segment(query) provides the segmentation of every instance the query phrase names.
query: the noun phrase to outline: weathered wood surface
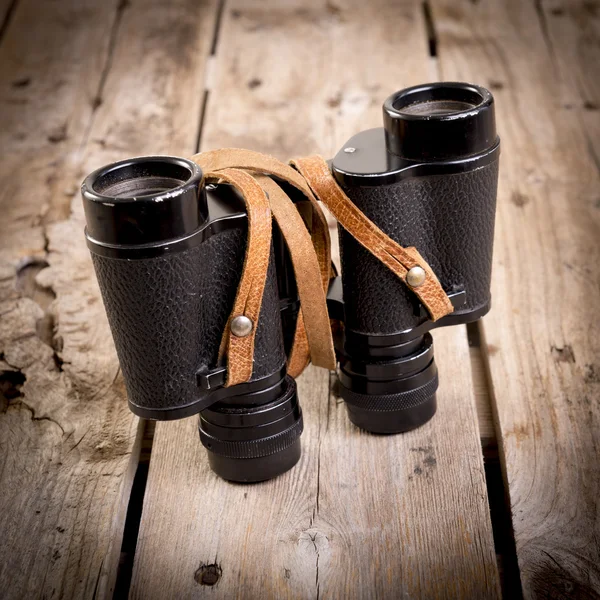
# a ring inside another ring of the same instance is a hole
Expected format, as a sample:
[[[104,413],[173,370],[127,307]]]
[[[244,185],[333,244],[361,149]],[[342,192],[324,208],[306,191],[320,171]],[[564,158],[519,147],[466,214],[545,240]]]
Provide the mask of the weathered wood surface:
[[[570,0],[564,3],[557,0],[542,0],[538,6],[542,30],[554,69],[558,72],[559,76],[553,83],[559,86],[557,100],[565,110],[574,111],[583,124],[585,139],[589,147],[592,160],[600,167],[600,64],[598,47],[600,43],[600,3],[596,0]]]
[[[481,328],[485,366],[461,327],[436,333],[436,356],[442,379],[437,418],[416,432],[391,438],[366,435],[350,425],[327,372],[310,368],[299,382],[306,423],[303,459],[293,471],[272,482],[250,486],[227,485],[210,472],[193,420],[157,425],[132,585],[132,597],[498,597],[498,583],[479,440],[490,448],[496,442],[487,407],[486,368],[493,384],[491,399],[509,496],[525,598],[600,597],[600,528],[598,467],[600,378],[599,271],[600,7],[589,0],[429,1],[438,57],[429,60],[421,2],[245,2],[225,1],[213,74],[206,79],[205,66],[218,26],[218,1],[128,2],[0,0],[0,19],[6,23],[0,43],[0,150],[0,596],[5,597],[110,597],[114,586],[127,503],[142,439],[138,422],[126,409],[124,387],[83,237],[78,185],[85,172],[109,161],[141,153],[192,154],[200,128],[205,85],[211,86],[201,147],[236,145],[268,151],[282,158],[318,151],[329,157],[354,131],[380,124],[380,103],[390,90],[436,78],[478,81],[495,91],[503,147],[492,310]]]
[[[6,30],[8,26],[13,14],[16,7],[16,0],[0,0],[0,41],[4,31]]]
[[[195,597],[247,598],[316,597],[368,598],[433,597],[495,598],[499,595],[498,583],[475,408],[466,329],[456,328],[436,334],[436,352],[442,379],[437,417],[423,428],[402,436],[372,436],[349,424],[342,401],[331,391],[329,373],[312,368],[298,380],[305,419],[302,460],[293,470],[271,482],[249,486],[227,484],[212,473],[197,438],[195,420],[157,424],[131,589],[132,598]],[[429,61],[421,6],[415,3],[309,2],[237,2],[226,3],[216,56],[214,87],[210,93],[201,147],[241,146],[269,152],[283,158],[317,151],[330,156],[352,132],[380,124],[380,104],[390,90],[435,77]]]
[[[39,2],[24,0],[17,3],[0,45],[1,90],[0,249],[0,596],[8,598],[54,597],[69,598],[111,597],[117,570],[126,509],[140,446],[138,422],[127,410],[124,387],[83,234],[83,218],[77,187],[84,173],[108,161],[140,153],[185,152],[195,143],[200,116],[203,72],[216,17],[216,2],[179,1],[168,6],[145,0],[132,3],[83,1]]]
[[[434,0],[432,6],[443,78],[479,81],[493,88],[497,99],[497,115],[503,146],[493,285],[494,310],[484,321],[483,330],[500,433],[500,453],[508,483],[523,591],[526,598],[600,598],[600,483],[598,461],[600,442],[600,323],[597,316],[600,310],[600,190],[598,174],[598,118],[600,69],[599,32],[600,5],[596,2],[461,2]]]

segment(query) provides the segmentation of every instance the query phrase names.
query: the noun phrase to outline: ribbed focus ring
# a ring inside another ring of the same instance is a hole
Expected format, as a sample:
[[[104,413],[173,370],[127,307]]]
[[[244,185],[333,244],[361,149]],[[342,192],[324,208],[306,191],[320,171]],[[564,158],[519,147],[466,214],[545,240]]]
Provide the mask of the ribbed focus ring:
[[[363,394],[352,391],[341,385],[341,397],[349,404],[365,410],[376,411],[395,411],[413,408],[428,401],[435,393],[438,387],[439,382],[437,372],[435,376],[425,384],[415,389],[395,394],[379,395]]]
[[[207,449],[216,454],[230,458],[257,458],[271,455],[284,450],[293,444],[300,436],[303,430],[303,419],[301,414],[300,418],[291,426],[287,429],[277,434],[267,437],[255,440],[237,441],[221,440],[210,435],[203,431],[201,426],[199,430],[202,443]]]

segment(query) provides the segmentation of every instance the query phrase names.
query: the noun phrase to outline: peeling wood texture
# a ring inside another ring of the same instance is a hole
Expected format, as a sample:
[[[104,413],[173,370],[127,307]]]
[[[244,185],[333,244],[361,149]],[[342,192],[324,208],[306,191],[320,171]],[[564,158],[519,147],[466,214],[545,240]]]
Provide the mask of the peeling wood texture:
[[[198,444],[196,420],[157,424],[131,589],[132,598],[197,597],[281,598],[285,597],[398,598],[498,598],[499,590],[465,327],[437,333],[436,354],[441,374],[438,417],[418,431],[399,436],[372,436],[352,426],[326,372],[311,367],[298,381],[305,422],[302,460],[293,470],[271,482],[251,486],[231,485],[211,473],[203,448]],[[314,152],[329,156],[355,131],[381,123],[381,101],[391,90],[432,78],[420,5],[414,3],[310,2],[240,2],[227,2],[222,20],[213,79],[201,142],[202,149],[231,145],[266,151],[281,158]],[[389,60],[390,56],[409,56],[410,60]]]
[[[524,595],[528,598],[600,598],[600,481],[597,461],[600,447],[600,330],[599,313],[600,213],[597,151],[599,114],[590,107],[598,105],[600,73],[599,31],[600,5],[596,2],[461,2],[434,0],[432,4],[438,39],[441,74],[445,79],[474,80],[490,86],[496,94],[503,148],[493,285],[494,311],[483,322],[483,334],[500,430],[500,453],[508,483],[516,545]]]
[[[141,441],[138,421],[127,409],[123,382],[83,234],[84,223],[78,189],[83,173],[106,162],[140,153],[188,153],[193,150],[197,133],[203,72],[216,16],[216,3],[208,2],[197,11],[197,3],[191,0],[164,7],[149,1],[127,3],[83,1],[43,2],[22,0],[16,5],[0,46],[1,95],[0,108],[2,115],[0,185],[1,234],[0,245],[0,587],[3,597],[111,598],[117,571],[125,514]]]

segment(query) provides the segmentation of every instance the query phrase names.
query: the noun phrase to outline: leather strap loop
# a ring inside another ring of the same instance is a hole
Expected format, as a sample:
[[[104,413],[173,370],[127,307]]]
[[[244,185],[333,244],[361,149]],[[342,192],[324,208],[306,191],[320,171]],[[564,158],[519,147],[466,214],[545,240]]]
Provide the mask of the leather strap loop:
[[[255,180],[267,194],[272,212],[282,232],[291,256],[301,307],[298,315],[293,344],[288,360],[288,373],[293,377],[298,377],[311,360],[315,365],[330,369],[335,369],[335,356],[326,302],[326,294],[331,273],[330,242],[327,221],[318,203],[307,184],[298,172],[274,158],[257,152],[235,149],[221,149],[195,155],[192,159],[212,177],[239,169],[246,173],[252,172]],[[296,206],[277,183],[264,173],[272,175],[289,183],[304,194],[312,205],[311,235],[310,235]],[[252,347],[246,346],[245,352],[233,357],[228,352],[228,385],[234,385],[231,373],[241,371],[241,366],[236,366],[238,362],[251,365],[251,353],[254,342],[252,338]],[[236,304],[223,337],[221,348],[221,355],[236,342],[229,330],[231,319],[239,314],[237,297]],[[248,257],[252,251],[248,244],[244,272],[249,264]],[[251,377],[251,369],[244,368],[243,373]],[[242,280],[238,291],[238,299],[241,293]],[[258,321],[253,319],[255,325],[252,337]],[[249,231],[253,228],[249,220]],[[248,208],[248,196],[245,200]]]
[[[308,183],[316,196],[321,200],[339,222],[355,239],[399,277],[417,296],[428,311],[433,322],[454,311],[453,306],[432,269],[414,247],[404,248],[382,231],[356,207],[339,186],[332,175],[327,162],[320,156],[317,155],[291,161]],[[426,273],[424,282],[417,287],[410,286],[406,280],[408,270],[419,265]]]
[[[335,370],[335,355],[331,333],[325,293],[320,280],[319,263],[308,232],[301,217],[293,203],[277,183],[267,176],[255,175],[257,181],[268,195],[272,211],[286,242],[292,261],[301,307],[301,314],[298,319],[295,340],[302,345],[302,337],[307,336],[311,360],[314,365]],[[290,361],[295,360],[296,356],[292,355]],[[297,355],[301,348],[296,348]]]
[[[345,229],[414,291],[435,321],[453,311],[452,305],[431,268],[414,247],[403,248],[383,232],[354,205],[335,181],[325,160],[320,155],[291,161],[298,171],[267,155],[241,149],[222,149],[196,155],[192,159],[203,168],[207,182],[228,182],[241,192],[248,213],[248,237],[243,270],[233,308],[221,341],[220,357],[227,355],[228,367],[227,386],[249,381],[252,375],[255,338],[269,263],[271,243],[271,217],[275,217],[289,249],[301,303],[292,349],[288,361],[288,374],[297,377],[311,360],[315,365],[335,369],[335,356],[326,301],[326,294],[331,274],[330,241],[327,221],[316,199],[321,200]],[[277,182],[267,175],[287,182],[303,193],[313,207],[309,233],[296,206]],[[251,334],[238,338],[230,332],[231,320],[237,316],[247,316],[253,323]],[[411,287],[406,281],[408,270],[418,265],[426,272],[425,280],[419,287]]]
[[[234,186],[241,194],[245,202],[248,218],[248,232],[244,264],[233,308],[229,318],[221,341],[220,356],[227,355],[228,370],[226,387],[249,381],[252,375],[255,337],[260,313],[270,256],[272,218],[268,199],[263,190],[253,177],[238,169],[226,169],[216,172],[205,172],[205,180],[209,183],[227,182]],[[231,331],[231,320],[238,316],[244,316],[250,319],[253,325],[251,332],[246,337],[237,337]]]
[[[295,169],[271,156],[254,151],[234,148],[226,148],[203,152],[191,157],[204,171],[216,171],[226,168],[237,168],[252,172],[269,174],[284,180],[303,193],[311,204],[313,213],[313,217],[310,230],[314,248],[318,258],[324,290],[327,291],[331,274],[331,244],[327,220],[310,187],[304,179]]]

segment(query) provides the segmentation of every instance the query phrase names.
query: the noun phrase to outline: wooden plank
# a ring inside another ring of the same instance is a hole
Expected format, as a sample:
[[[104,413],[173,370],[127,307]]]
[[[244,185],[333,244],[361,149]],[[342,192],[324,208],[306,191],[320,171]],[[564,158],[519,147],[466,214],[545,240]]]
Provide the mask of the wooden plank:
[[[499,126],[503,145],[493,285],[494,308],[483,324],[486,354],[493,383],[495,405],[500,431],[500,449],[510,497],[514,532],[525,598],[566,597],[596,598],[600,592],[600,525],[598,468],[600,382],[598,360],[600,353],[599,295],[599,187],[597,166],[589,148],[589,139],[576,112],[564,104],[561,94],[568,82],[560,79],[568,71],[576,78],[579,67],[572,61],[575,53],[561,42],[554,45],[554,58],[533,2],[478,3],[435,0],[433,15],[438,34],[439,57],[443,78],[478,81],[491,87],[496,92]],[[598,45],[584,49],[593,54],[598,65]],[[565,61],[565,69],[557,69],[556,60]],[[593,83],[584,90],[592,94]]]
[[[560,75],[556,82],[560,87],[559,100],[564,110],[574,111],[582,122],[589,150],[595,163],[600,169],[600,62],[598,58],[598,42],[600,38],[600,4],[586,0],[570,0],[564,3],[557,0],[541,0],[536,6],[539,12],[541,26],[553,65]]]
[[[132,583],[132,598],[193,597],[342,597],[346,598],[449,597],[498,597],[498,580],[490,525],[465,328],[456,328],[435,334],[442,382],[438,417],[419,430],[400,436],[372,436],[350,425],[342,402],[330,390],[329,373],[310,367],[298,382],[305,418],[302,459],[294,469],[273,481],[250,486],[226,484],[210,471],[193,421],[157,424]],[[312,2],[237,2],[226,4],[216,61],[215,85],[210,95],[202,148],[235,145],[266,151],[282,158],[317,151],[330,156],[352,132],[381,123],[380,104],[390,91],[431,77],[420,5],[410,3]],[[411,60],[390,60],[410,54]]]
[[[126,4],[72,1],[40,4],[24,0],[18,6],[0,49],[0,67],[3,77],[0,184],[2,219],[0,250],[0,451],[0,588],[6,597],[112,597],[126,509],[141,439],[137,421],[126,407],[124,386],[84,238],[81,202],[76,193],[83,174],[105,162],[134,154],[157,152],[184,153],[194,146],[199,120],[203,72],[216,16],[216,2],[207,2],[200,11],[193,0],[161,6],[147,0]]]

